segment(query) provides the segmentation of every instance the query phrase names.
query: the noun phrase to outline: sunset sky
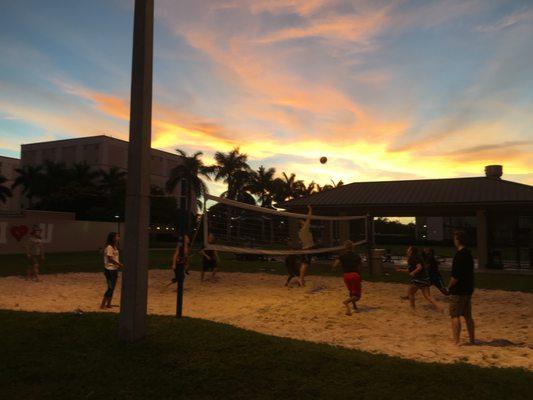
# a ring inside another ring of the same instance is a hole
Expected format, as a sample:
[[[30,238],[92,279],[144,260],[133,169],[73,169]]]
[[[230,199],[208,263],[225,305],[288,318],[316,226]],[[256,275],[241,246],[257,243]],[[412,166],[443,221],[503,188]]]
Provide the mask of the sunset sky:
[[[171,151],[176,148],[204,151],[207,164],[215,151],[228,151],[236,145],[249,155],[252,167],[271,166],[306,180],[327,183],[330,178],[344,182],[482,175],[485,164],[504,164],[504,178],[533,185],[533,1],[448,0],[434,1],[380,1],[314,0],[246,1],[156,0],[154,71],[153,147]],[[19,158],[21,143],[103,134],[126,139],[128,132],[133,0],[28,0],[0,2],[0,154]],[[324,154],[330,160],[322,167],[317,159]],[[220,192],[221,185],[212,185],[212,192]]]

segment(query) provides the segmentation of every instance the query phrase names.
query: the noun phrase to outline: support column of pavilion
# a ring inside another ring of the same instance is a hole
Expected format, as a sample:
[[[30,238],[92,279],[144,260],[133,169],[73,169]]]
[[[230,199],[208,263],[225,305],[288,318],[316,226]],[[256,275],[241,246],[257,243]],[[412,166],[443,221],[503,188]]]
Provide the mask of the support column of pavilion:
[[[125,221],[125,268],[122,281],[121,304],[119,323],[119,336],[122,341],[132,342],[145,336],[146,331],[148,260],[150,161],[151,137],[153,36],[154,0],[135,0],[131,92],[127,190]]]
[[[365,223],[366,228],[367,248],[367,262],[369,275],[372,276],[374,271],[372,263],[372,251],[374,247],[374,219],[373,215],[367,214],[366,219],[366,225]]]
[[[488,223],[487,214],[485,210],[476,210],[476,222],[477,244],[477,250],[478,268],[483,269],[487,268],[489,257],[488,234]]]

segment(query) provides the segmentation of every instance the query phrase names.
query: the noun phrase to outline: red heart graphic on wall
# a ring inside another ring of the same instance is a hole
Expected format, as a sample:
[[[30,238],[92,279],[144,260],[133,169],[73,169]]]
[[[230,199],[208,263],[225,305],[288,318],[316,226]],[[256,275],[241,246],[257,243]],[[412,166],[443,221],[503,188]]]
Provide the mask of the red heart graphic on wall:
[[[13,237],[18,241],[20,242],[21,239],[27,234],[29,230],[27,226],[25,225],[22,225],[18,226],[13,226],[10,228],[10,232]]]

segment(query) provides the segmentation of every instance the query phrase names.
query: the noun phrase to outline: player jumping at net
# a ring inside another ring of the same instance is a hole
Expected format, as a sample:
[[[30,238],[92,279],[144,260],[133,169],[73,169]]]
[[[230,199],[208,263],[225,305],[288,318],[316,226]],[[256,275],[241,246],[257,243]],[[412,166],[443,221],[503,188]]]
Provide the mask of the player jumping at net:
[[[298,278],[300,273],[300,263],[301,257],[295,254],[290,254],[285,257],[285,265],[287,269],[287,274],[288,274],[285,286],[289,286],[293,278]],[[294,250],[298,248],[298,245],[289,240],[287,244],[290,249]],[[298,286],[300,286],[299,280],[297,279]]]
[[[205,271],[211,271],[211,281],[217,281],[216,274],[218,271],[219,259],[218,254],[216,250],[208,250],[204,248],[201,252],[202,254],[202,265],[201,278],[201,282],[204,282],[205,276]],[[208,241],[211,245],[215,240],[214,234],[208,234]]]
[[[300,229],[298,233],[302,249],[304,250],[308,250],[313,248],[314,244],[313,236],[310,228],[311,224],[312,208],[309,204],[307,218],[304,220],[300,220]],[[300,286],[305,286],[305,274],[311,263],[311,254],[303,254],[301,258],[300,271],[299,282]]]
[[[333,263],[332,268],[334,271],[340,264],[342,268],[344,281],[349,292],[349,297],[342,302],[346,309],[346,315],[350,316],[352,314],[350,304],[352,305],[355,312],[359,311],[356,303],[361,299],[361,281],[362,283],[360,272],[362,264],[362,260],[360,256],[354,252],[354,243],[348,240],[344,244],[345,249]]]

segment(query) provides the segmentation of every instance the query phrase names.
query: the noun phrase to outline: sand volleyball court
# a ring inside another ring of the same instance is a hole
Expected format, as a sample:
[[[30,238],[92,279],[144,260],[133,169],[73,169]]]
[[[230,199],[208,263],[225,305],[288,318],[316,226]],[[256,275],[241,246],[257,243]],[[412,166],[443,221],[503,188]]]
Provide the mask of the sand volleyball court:
[[[346,293],[341,277],[324,277],[310,276],[306,288],[283,288],[284,277],[280,275],[232,273],[221,274],[219,282],[200,284],[198,272],[191,272],[186,281],[184,315],[221,322],[267,334],[329,344],[427,362],[451,363],[460,361],[483,366],[520,367],[533,371],[533,341],[532,336],[533,294],[492,290],[477,290],[473,300],[479,345],[457,347],[451,344],[446,298],[433,292],[444,311],[439,314],[426,306],[421,296],[417,297],[418,309],[413,315],[407,302],[399,299],[405,294],[406,284],[364,282],[360,313],[346,316],[340,303]],[[86,312],[100,311],[98,307],[105,288],[104,273],[70,273],[44,276],[39,283],[28,282],[20,277],[0,277],[0,309],[47,312],[70,312],[78,308]],[[153,270],[149,274],[149,313],[168,315],[174,314],[176,293],[173,288],[164,288],[171,276],[171,271]],[[119,303],[120,289],[115,296],[114,305]],[[117,306],[110,312],[118,312]],[[466,331],[462,335],[466,342]]]

